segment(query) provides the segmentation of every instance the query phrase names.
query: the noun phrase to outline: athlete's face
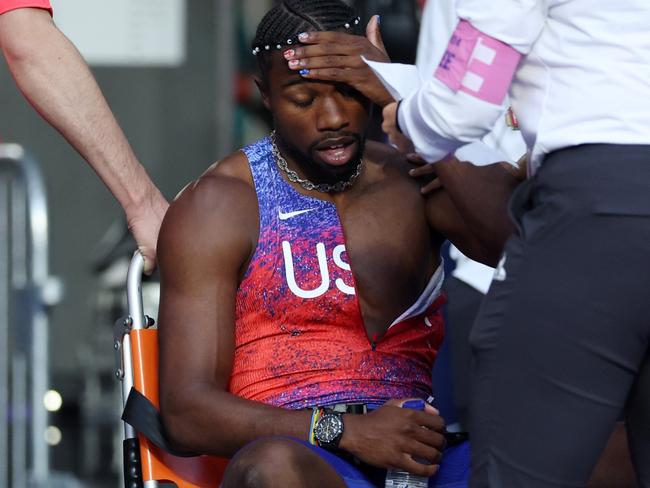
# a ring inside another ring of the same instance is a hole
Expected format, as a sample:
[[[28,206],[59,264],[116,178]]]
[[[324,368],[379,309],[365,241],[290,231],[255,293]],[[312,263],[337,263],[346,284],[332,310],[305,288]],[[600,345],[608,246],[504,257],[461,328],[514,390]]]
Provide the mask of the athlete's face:
[[[370,102],[358,92],[347,85],[340,83],[324,82],[303,79],[296,71],[289,70],[286,60],[282,56],[282,50],[266,54],[271,57],[265,83],[260,84],[265,105],[271,112],[279,146],[285,156],[301,166],[307,174],[321,181],[337,181],[355,169],[362,153],[369,118]]]

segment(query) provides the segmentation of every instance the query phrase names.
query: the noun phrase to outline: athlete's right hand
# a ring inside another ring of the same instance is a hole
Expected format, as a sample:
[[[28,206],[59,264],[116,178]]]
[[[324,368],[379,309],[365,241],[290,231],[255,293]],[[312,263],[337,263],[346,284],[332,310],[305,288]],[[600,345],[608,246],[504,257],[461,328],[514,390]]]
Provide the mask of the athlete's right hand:
[[[379,16],[375,15],[370,20],[366,29],[366,37],[351,34],[337,31],[310,31],[306,33],[307,37],[301,40],[301,45],[285,50],[285,57],[289,64],[289,68],[300,72],[304,78],[343,83],[350,86],[381,107],[395,101],[368,65],[363,61],[362,56],[369,60],[381,62],[390,62],[387,52],[382,40],[379,25]]]
[[[366,415],[344,415],[345,430],[339,446],[368,464],[383,468],[404,470],[420,476],[430,477],[436,473],[445,446],[444,429],[444,421],[433,407],[425,404],[425,411],[401,408],[405,400],[391,400],[378,409]],[[430,464],[422,464],[413,458],[419,459]]]

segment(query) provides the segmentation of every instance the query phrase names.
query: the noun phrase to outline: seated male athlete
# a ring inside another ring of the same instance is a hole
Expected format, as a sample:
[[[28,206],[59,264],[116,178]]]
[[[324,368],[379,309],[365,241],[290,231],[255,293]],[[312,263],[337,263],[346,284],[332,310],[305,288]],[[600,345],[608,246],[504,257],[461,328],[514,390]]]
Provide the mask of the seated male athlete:
[[[478,237],[466,226],[443,190],[424,199],[402,156],[388,146],[364,140],[370,103],[346,84],[308,80],[288,68],[282,50],[298,43],[298,33],[310,30],[354,30],[358,22],[350,8],[339,0],[282,1],[261,20],[253,46],[261,68],[258,84],[265,104],[272,113],[275,133],[223,159],[182,192],[167,213],[158,243],[162,286],[160,313],[160,409],[171,440],[183,448],[232,458],[223,481],[223,487],[269,486],[302,487],[383,486],[387,467],[431,477],[430,486],[462,486],[467,473],[466,457],[460,473],[454,473],[447,460],[453,449],[445,452],[444,423],[435,410],[423,402],[431,393],[431,369],[443,335],[440,288],[443,274],[438,250],[446,235],[469,255],[494,262],[501,246],[484,246],[500,232]],[[497,227],[508,226],[503,208],[482,211]],[[425,410],[399,408],[407,398],[416,403]]]

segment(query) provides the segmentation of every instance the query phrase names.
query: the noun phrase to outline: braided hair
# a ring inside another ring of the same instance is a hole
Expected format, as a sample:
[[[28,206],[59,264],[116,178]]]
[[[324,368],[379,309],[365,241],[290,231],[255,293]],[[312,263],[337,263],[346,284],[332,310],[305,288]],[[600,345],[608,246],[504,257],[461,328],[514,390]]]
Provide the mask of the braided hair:
[[[355,15],[355,10],[341,0],[282,0],[263,17],[258,26],[255,37],[251,45],[253,52],[257,57],[262,73],[266,74],[267,64],[267,52],[276,50],[298,43],[298,34],[309,31],[324,31],[350,29],[352,33],[359,34],[359,22]]]

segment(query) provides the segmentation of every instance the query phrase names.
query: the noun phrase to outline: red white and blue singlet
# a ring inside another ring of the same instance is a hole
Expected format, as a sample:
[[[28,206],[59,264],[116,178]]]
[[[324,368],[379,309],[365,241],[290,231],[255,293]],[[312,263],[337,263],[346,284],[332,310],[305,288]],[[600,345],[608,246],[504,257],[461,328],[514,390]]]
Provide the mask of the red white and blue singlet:
[[[258,244],[236,297],[235,352],[229,391],[241,397],[281,407],[294,409],[354,402],[380,404],[392,398],[425,397],[431,394],[431,369],[443,336],[440,288],[443,277],[442,268],[438,269],[417,302],[396,319],[383,337],[374,344],[368,338],[355,291],[355,282],[346,251],[344,233],[334,204],[300,194],[284,180],[278,169],[268,137],[242,149],[249,160],[259,204],[260,230]]]

